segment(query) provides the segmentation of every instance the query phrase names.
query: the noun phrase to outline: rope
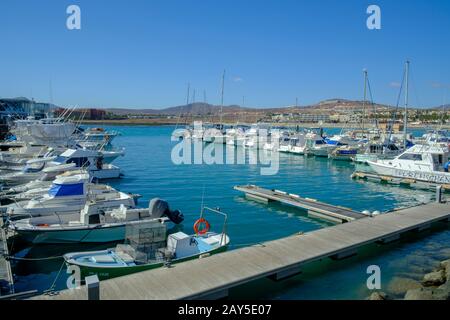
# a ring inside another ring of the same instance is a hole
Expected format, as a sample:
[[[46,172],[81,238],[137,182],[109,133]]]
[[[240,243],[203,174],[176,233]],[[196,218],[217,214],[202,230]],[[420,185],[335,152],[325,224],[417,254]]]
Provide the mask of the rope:
[[[5,258],[9,260],[18,261],[37,261],[54,260],[63,258],[63,256],[56,256],[40,258],[23,258],[12,256],[6,256],[5,254]]]
[[[44,291],[44,294],[51,295],[55,294],[55,288],[56,282],[58,279],[65,263],[64,261],[63,261],[59,270],[52,284],[48,289]]]

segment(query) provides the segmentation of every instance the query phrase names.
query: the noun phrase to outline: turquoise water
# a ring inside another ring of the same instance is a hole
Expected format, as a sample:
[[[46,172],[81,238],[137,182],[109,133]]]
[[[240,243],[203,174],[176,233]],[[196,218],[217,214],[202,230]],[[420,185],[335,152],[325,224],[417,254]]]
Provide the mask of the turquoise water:
[[[359,182],[349,178],[356,166],[352,163],[286,154],[280,154],[280,166],[278,174],[270,176],[261,176],[259,165],[174,165],[171,160],[171,150],[175,143],[169,140],[174,127],[130,126],[108,127],[123,133],[115,139],[114,145],[126,148],[126,156],[113,162],[122,168],[125,177],[109,183],[120,190],[140,194],[139,206],[147,206],[150,198],[159,197],[168,201],[173,209],[179,209],[185,214],[185,221],[180,228],[188,233],[192,233],[192,225],[198,217],[202,202],[211,207],[218,207],[229,215],[227,228],[231,241],[231,249],[279,238],[300,232],[306,232],[329,226],[323,221],[307,217],[304,212],[281,205],[266,205],[246,200],[239,192],[233,190],[233,185],[256,184],[263,187],[274,188],[358,210],[383,211],[433,200],[433,192],[420,191],[368,182]],[[447,245],[450,238],[450,231],[445,228],[433,231],[428,237],[418,236],[392,245],[367,247],[356,257],[339,262],[327,261],[310,265],[301,275],[282,282],[260,281],[231,290],[231,298],[312,299],[362,299],[370,294],[365,285],[367,277],[366,268],[373,263],[381,266],[383,290],[387,291],[393,278],[398,276],[419,279],[424,271],[432,269],[437,260],[450,257],[450,250]],[[35,261],[20,261],[13,263],[17,291],[34,289],[47,290],[55,280],[55,288],[64,289],[67,276],[61,259]],[[17,239],[13,249],[18,256],[30,259],[58,256],[68,251],[76,251],[106,248],[103,246],[72,245],[63,247],[46,245],[26,248]],[[220,231],[222,226],[219,217],[209,217],[213,230]],[[332,133],[339,129],[330,129],[325,132]]]

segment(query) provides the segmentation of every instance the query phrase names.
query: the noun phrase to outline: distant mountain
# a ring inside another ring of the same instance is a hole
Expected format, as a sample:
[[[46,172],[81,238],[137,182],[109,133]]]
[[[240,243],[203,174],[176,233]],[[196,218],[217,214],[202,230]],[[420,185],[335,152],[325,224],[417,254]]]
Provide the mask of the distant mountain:
[[[222,110],[222,114],[252,113],[282,113],[313,112],[340,112],[356,110],[362,110],[363,106],[363,101],[335,98],[321,101],[313,105],[299,106],[288,106],[273,108],[266,108],[262,107],[252,108],[243,107],[236,105],[223,106]],[[221,106],[204,103],[194,103],[161,109],[138,109],[116,108],[110,108],[106,110],[117,115],[188,115],[216,115],[220,114]],[[388,110],[394,108],[393,106],[382,104],[366,102],[365,105],[368,110],[375,108],[379,111]],[[445,107],[450,109],[450,104]],[[442,107],[435,107],[437,109]]]
[[[110,108],[106,110],[118,115],[170,115],[191,114],[202,115],[215,114],[219,114],[222,106],[207,104],[209,103],[193,103],[191,104],[178,106],[161,109],[137,109],[115,108]],[[229,105],[222,108],[222,113],[235,113],[245,111],[253,112],[257,110],[252,108],[244,108],[237,105]]]

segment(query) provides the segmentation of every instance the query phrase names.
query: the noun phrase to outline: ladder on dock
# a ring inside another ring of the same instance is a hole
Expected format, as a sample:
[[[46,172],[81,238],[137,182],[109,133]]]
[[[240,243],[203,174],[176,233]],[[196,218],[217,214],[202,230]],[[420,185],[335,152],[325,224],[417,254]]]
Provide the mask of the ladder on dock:
[[[318,201],[314,199],[300,197],[299,195],[289,193],[275,189],[271,190],[262,188],[255,185],[246,185],[244,186],[235,186],[234,189],[245,193],[246,197],[256,201],[265,202],[274,201],[301,209],[307,211],[309,215],[333,222],[342,223],[348,222],[367,217],[365,214],[348,208],[333,205]]]

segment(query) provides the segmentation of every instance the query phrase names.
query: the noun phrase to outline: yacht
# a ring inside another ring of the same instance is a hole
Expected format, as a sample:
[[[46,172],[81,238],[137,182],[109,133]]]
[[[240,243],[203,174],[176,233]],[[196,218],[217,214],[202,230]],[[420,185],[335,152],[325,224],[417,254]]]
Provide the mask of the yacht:
[[[395,177],[413,179],[419,181],[437,183],[450,183],[450,174],[444,167],[447,163],[449,154],[447,148],[437,146],[421,145],[415,145],[391,160],[366,161],[377,174]]]

